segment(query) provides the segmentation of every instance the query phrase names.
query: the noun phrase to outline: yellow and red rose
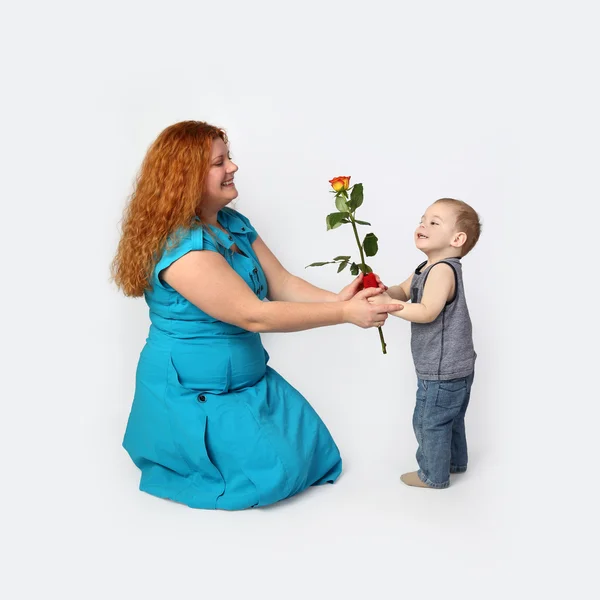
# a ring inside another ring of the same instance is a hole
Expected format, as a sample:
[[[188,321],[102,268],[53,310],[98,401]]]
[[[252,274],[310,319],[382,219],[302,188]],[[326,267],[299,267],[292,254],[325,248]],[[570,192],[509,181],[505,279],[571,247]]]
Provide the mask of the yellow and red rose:
[[[349,189],[350,185],[350,180],[351,176],[338,176],[329,181],[329,182],[335,191],[337,193],[341,191],[345,191]]]

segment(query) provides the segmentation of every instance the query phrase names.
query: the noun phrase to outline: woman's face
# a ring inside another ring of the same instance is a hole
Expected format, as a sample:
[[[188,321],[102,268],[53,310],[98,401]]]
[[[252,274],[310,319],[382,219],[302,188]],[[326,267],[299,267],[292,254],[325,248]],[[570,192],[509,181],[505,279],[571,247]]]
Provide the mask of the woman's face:
[[[221,138],[214,138],[212,145],[209,170],[205,181],[202,204],[203,210],[217,211],[224,207],[239,195],[234,183],[234,175],[238,168],[231,160],[228,148]]]

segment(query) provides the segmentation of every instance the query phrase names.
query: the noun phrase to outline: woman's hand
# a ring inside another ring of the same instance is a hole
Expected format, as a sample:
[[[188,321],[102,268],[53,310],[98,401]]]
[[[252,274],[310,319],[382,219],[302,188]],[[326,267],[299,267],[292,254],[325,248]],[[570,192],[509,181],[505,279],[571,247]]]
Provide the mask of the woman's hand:
[[[356,293],[362,289],[362,285],[363,273],[361,272],[353,281],[342,289],[337,295],[337,301],[347,301],[354,297]]]
[[[388,317],[388,313],[398,311],[404,307],[400,304],[388,303],[383,304],[370,301],[383,293],[381,288],[369,288],[358,292],[351,299],[346,301],[345,312],[345,321],[356,325],[363,328],[376,327],[381,327]]]
[[[364,276],[362,271],[353,281],[342,289],[337,295],[337,301],[347,301],[354,297],[356,293],[363,289],[362,285],[363,278]],[[379,276],[375,275],[380,289],[384,291],[388,289],[381,281]]]

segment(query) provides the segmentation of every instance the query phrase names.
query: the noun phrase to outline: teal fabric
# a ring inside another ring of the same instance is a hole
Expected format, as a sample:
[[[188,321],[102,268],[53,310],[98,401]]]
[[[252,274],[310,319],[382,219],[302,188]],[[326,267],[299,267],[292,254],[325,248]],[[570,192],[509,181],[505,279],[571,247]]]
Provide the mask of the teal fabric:
[[[123,443],[131,458],[141,471],[140,489],[153,495],[183,503],[195,508],[235,510],[271,504],[301,491],[309,486],[335,481],[341,472],[342,464],[338,449],[324,423],[304,397],[268,364],[269,358],[258,334],[215,319],[186,300],[159,277],[160,272],[188,252],[201,250],[219,252],[262,301],[267,297],[267,280],[251,245],[258,236],[248,219],[233,209],[225,208],[218,213],[218,221],[231,235],[226,235],[218,229],[198,227],[176,233],[156,265],[152,280],[152,289],[145,293],[151,320],[150,331],[138,363],[135,394]],[[243,254],[230,250],[234,243]]]

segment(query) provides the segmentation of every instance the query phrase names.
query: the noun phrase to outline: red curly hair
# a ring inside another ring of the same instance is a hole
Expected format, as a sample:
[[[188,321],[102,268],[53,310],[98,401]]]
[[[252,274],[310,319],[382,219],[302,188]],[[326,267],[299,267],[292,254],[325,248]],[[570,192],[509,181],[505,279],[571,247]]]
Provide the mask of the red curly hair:
[[[209,169],[212,144],[215,138],[220,138],[228,145],[228,140],[224,130],[201,121],[184,121],[170,126],[160,133],[147,152],[143,162],[132,194],[124,212],[121,237],[111,270],[113,280],[126,296],[138,297],[151,287],[152,272],[166,245],[168,237],[180,229],[201,226],[196,218],[201,203],[205,180]]]

